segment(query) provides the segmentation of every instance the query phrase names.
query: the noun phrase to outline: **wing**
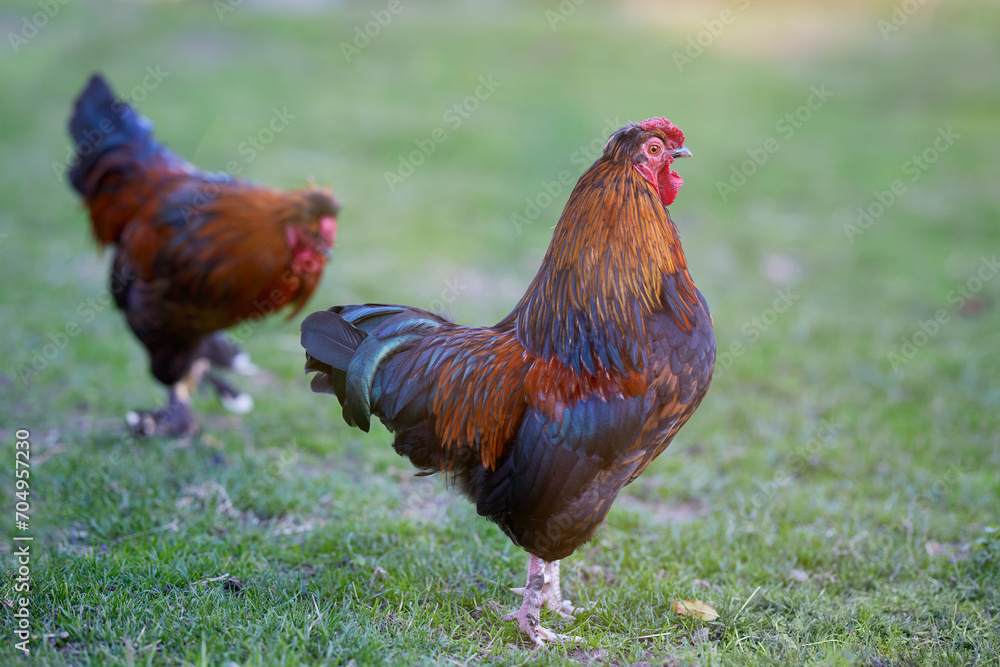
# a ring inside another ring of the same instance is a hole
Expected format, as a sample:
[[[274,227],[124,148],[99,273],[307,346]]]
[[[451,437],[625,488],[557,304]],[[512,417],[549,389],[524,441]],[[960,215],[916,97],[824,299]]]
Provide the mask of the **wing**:
[[[150,216],[150,223],[127,230],[123,243],[134,271],[143,282],[155,287],[160,299],[173,305],[179,317],[193,319],[192,326],[207,330],[222,329],[253,315],[264,316],[302,299],[304,291],[312,292],[318,279],[311,281],[291,270],[291,253],[284,229],[299,211],[286,193],[254,186],[225,176],[204,175],[185,179]]]
[[[687,332],[672,314],[664,313],[654,315],[647,324],[651,342],[647,376],[649,389],[646,396],[647,410],[641,439],[644,452],[643,462],[630,481],[634,480],[668,445],[677,432],[693,414],[706,394],[713,375],[716,351],[711,319],[704,299],[699,291],[697,295],[700,308],[693,309],[691,318],[692,328]]]
[[[376,411],[397,435],[397,451],[408,456],[419,467],[455,471],[457,467],[481,466],[492,469],[512,441],[525,410],[523,383],[528,361],[523,349],[510,332],[444,324],[404,354],[399,354],[385,364],[372,388],[372,402]],[[434,436],[420,440],[411,437],[420,433]]]
[[[585,542],[604,519],[617,493],[640,463],[635,450],[643,424],[645,381],[639,373],[626,376],[605,373],[599,376],[579,374],[555,361],[535,360],[525,379],[526,410],[509,453],[493,473],[485,476],[477,501],[477,511],[498,523],[515,543],[548,560],[560,559]]]
[[[528,356],[509,330],[458,326],[445,319],[421,309],[381,304],[335,307],[329,313],[312,314],[303,324],[303,344],[307,351],[306,371],[315,371],[313,390],[336,393],[343,407],[346,422],[367,431],[374,415],[396,436],[395,448],[422,471],[463,474],[478,466],[492,469],[512,439],[526,407],[522,387]]]
[[[83,198],[90,210],[94,236],[103,245],[117,243],[124,229],[134,221],[143,219],[140,213],[156,201],[175,179],[197,170],[156,141],[152,124],[128,105],[117,100],[108,83],[100,75],[94,75],[77,99],[69,123],[69,130],[77,150],[69,175],[70,182]]]

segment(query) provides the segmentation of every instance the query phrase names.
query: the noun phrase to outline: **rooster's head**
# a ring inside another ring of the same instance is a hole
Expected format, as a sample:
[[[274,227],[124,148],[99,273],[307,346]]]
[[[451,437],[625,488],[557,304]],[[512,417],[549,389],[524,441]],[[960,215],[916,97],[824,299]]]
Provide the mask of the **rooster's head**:
[[[648,183],[657,191],[664,206],[670,205],[674,200],[683,182],[682,177],[670,167],[676,158],[692,156],[691,151],[684,146],[684,133],[667,119],[661,117],[649,119],[640,123],[630,123],[616,132],[609,138],[604,150],[606,156],[619,161],[629,161]]]

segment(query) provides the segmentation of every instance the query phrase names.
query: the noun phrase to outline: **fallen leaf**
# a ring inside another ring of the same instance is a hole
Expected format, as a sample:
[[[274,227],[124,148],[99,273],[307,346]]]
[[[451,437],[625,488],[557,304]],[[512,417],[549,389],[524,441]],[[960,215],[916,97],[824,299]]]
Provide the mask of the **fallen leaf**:
[[[678,600],[673,603],[673,611],[680,615],[687,615],[707,621],[713,621],[719,617],[718,612],[712,607],[704,602],[696,600]]]

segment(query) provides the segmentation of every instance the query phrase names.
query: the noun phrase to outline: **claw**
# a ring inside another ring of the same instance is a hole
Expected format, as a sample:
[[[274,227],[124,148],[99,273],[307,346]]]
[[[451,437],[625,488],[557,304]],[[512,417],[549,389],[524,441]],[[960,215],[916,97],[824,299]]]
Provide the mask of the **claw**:
[[[142,438],[154,436],[183,437],[191,435],[197,432],[197,424],[195,420],[185,393],[186,385],[183,381],[171,387],[168,397],[168,402],[165,407],[147,411],[131,411],[126,414],[125,419],[131,432],[135,437]]]
[[[556,633],[541,625],[538,615],[522,606],[518,611],[503,615],[500,620],[517,622],[520,630],[538,647],[543,647],[546,641],[573,642],[582,642],[581,637]]]
[[[540,612],[543,605],[567,619],[572,619],[573,605],[568,601],[563,599],[559,587],[558,561],[547,563],[532,554],[529,560],[529,570],[526,586],[519,588],[510,588],[512,592],[523,596],[523,603],[517,611],[503,615],[501,620],[517,622],[520,630],[537,646],[542,647],[546,641],[574,642],[583,641],[580,637],[555,633],[542,626],[540,622]]]
[[[551,611],[555,612],[565,619],[570,620],[575,620],[575,608],[570,600],[562,600],[560,604],[555,604],[550,600],[546,602],[546,607]]]
[[[182,437],[191,435],[197,432],[197,426],[189,408],[171,406],[165,409],[158,409],[150,411],[131,411],[126,414],[125,419],[133,436],[140,438],[144,438],[156,436],[165,437]]]

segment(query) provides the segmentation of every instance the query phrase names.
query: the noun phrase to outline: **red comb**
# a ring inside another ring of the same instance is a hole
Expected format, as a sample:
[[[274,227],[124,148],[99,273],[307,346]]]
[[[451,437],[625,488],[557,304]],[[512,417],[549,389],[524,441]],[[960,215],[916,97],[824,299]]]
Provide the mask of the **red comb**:
[[[684,133],[670,121],[662,116],[657,118],[651,118],[644,121],[640,124],[641,129],[645,131],[662,131],[671,139],[678,143],[679,145],[683,145],[684,141]]]

